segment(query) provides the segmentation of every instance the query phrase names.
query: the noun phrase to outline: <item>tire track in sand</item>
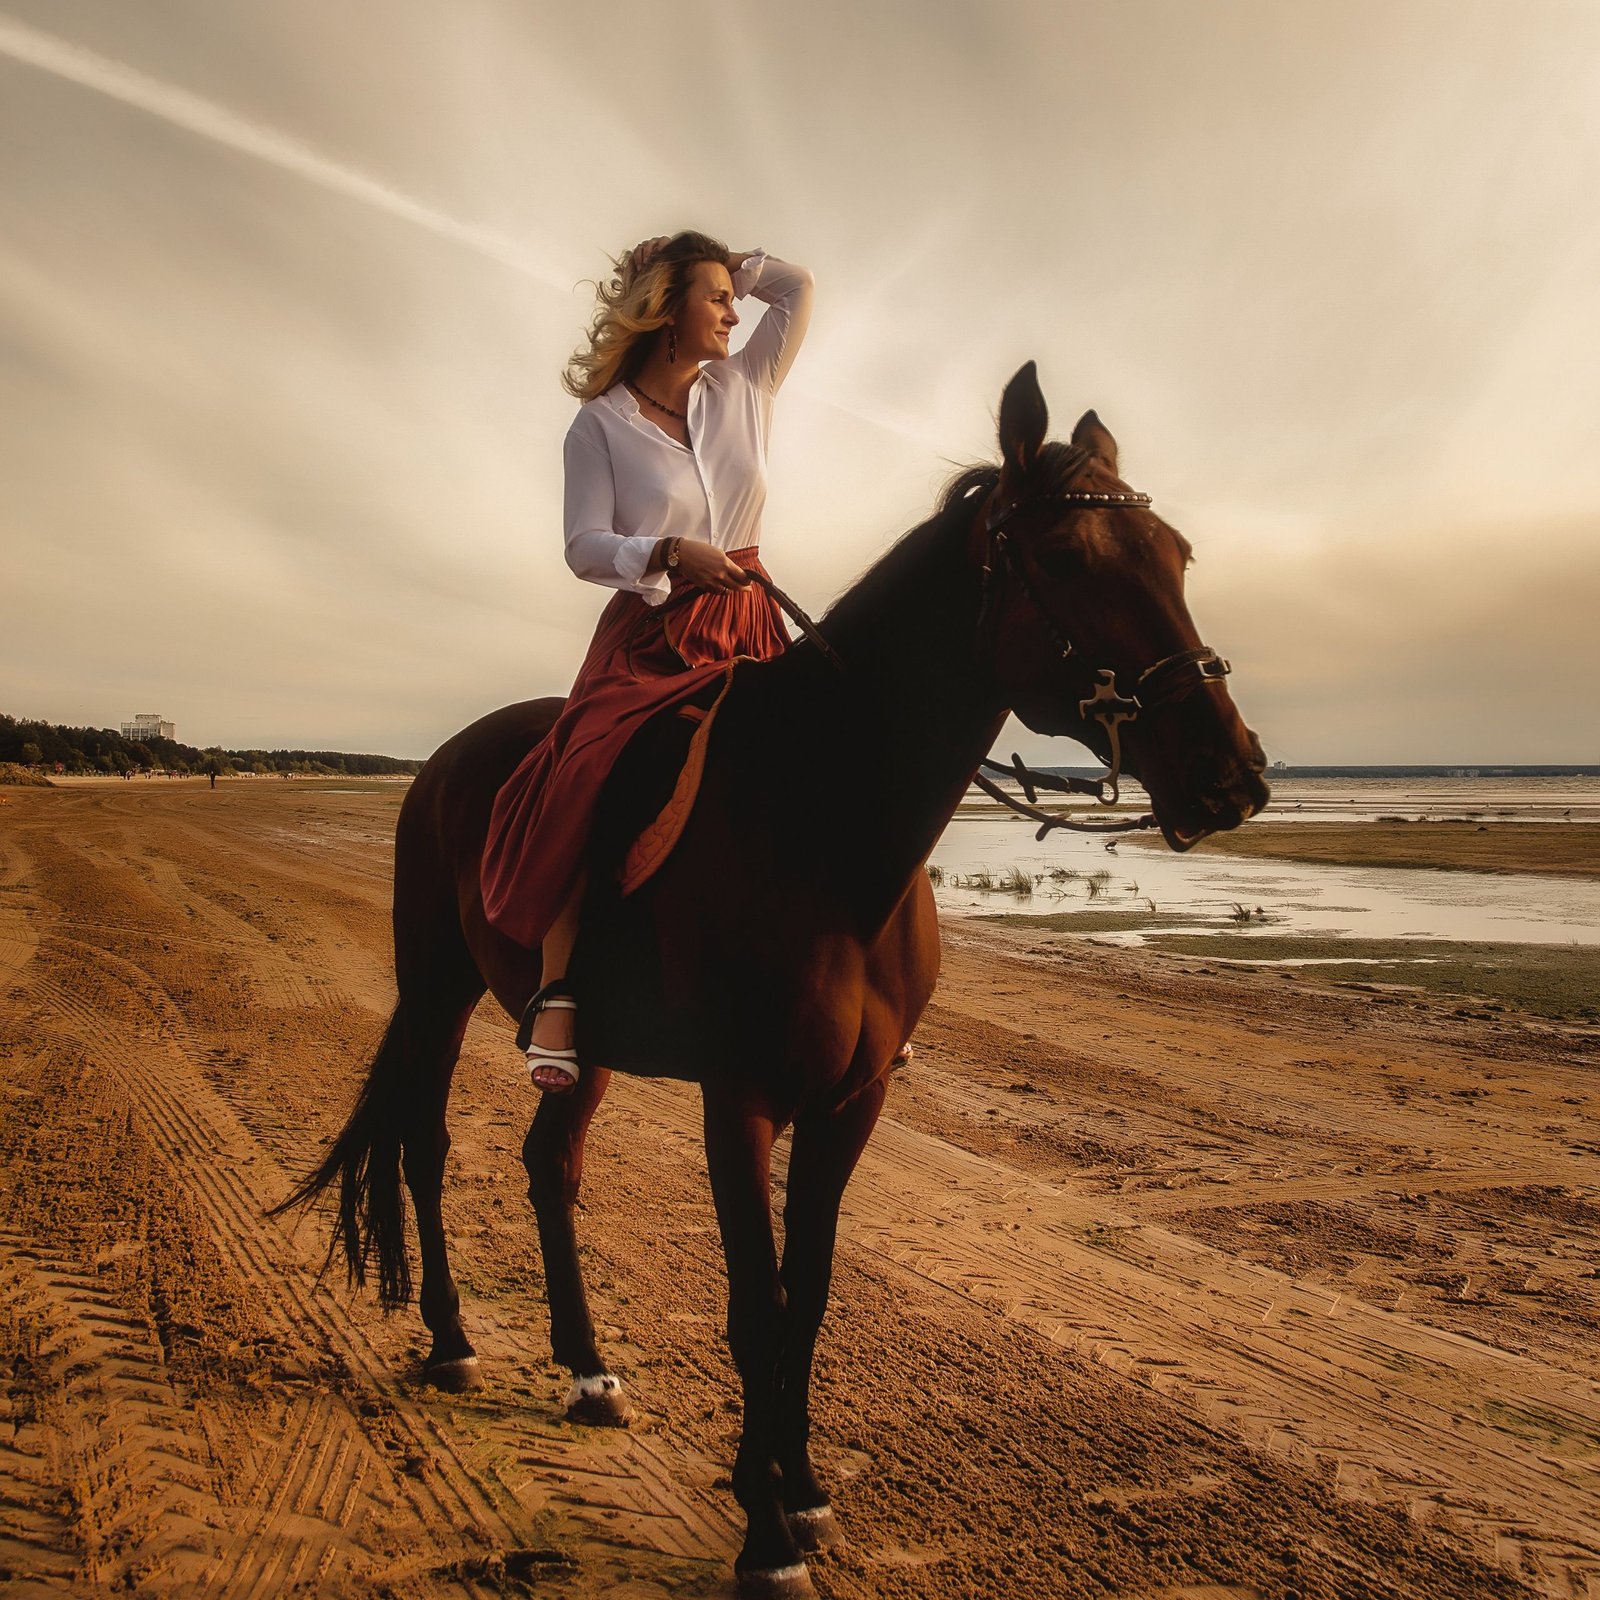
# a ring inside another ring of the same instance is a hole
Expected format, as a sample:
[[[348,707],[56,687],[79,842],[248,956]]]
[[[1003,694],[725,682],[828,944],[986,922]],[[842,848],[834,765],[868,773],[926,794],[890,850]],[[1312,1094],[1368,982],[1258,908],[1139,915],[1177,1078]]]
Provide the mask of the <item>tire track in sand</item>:
[[[1586,1596],[1600,1581],[1600,1397],[1591,1383],[1540,1363],[1233,1259],[1165,1229],[1120,1218],[1102,1201],[1020,1176],[889,1121],[869,1149],[847,1203],[846,1239],[1189,1405],[1210,1421],[1303,1465],[1328,1464],[1342,1490],[1361,1498],[1402,1504],[1421,1522],[1442,1516],[1473,1533],[1485,1554],[1552,1597]],[[940,1209],[908,1204],[908,1196],[944,1194]]]
[[[41,1518],[70,1527],[81,1554],[65,1571],[60,1526],[45,1546],[58,1553],[58,1574],[69,1583],[80,1575],[109,1590],[146,1582],[155,1574],[179,1587],[190,1585],[216,1559],[221,1519],[208,1449],[190,1428],[186,1411],[167,1377],[161,1351],[146,1325],[109,1300],[95,1279],[7,1227],[0,1230],[0,1293],[24,1336],[10,1395],[14,1438],[0,1449],[0,1500],[12,1537],[25,1537]],[[54,1486],[70,1487],[71,1520],[51,1511]]]
[[[493,1551],[527,1542],[530,1515],[549,1513],[588,1524],[608,1541],[680,1560],[732,1559],[737,1532],[716,1491],[705,1497],[684,1485],[684,1462],[643,1431],[596,1436],[519,1406],[479,1422],[469,1438],[431,1413],[390,1377],[395,1356],[372,1343],[359,1319],[317,1287],[315,1271],[295,1253],[288,1235],[262,1215],[289,1185],[217,1092],[196,1081],[195,1065],[204,1052],[179,1008],[146,971],[122,956],[56,935],[49,941],[79,969],[119,988],[117,1019],[42,972],[32,986],[94,1059],[128,1086],[158,1145],[182,1171],[184,1184],[217,1226],[218,1244],[270,1309],[277,1333],[294,1344],[314,1335],[349,1374],[357,1392],[384,1396],[386,1426],[403,1435],[404,1463],[398,1475],[382,1448],[375,1448],[344,1398],[308,1400],[286,1422],[290,1448],[272,1452],[202,1593],[254,1599],[325,1573],[343,1543],[364,1545],[367,1520],[390,1526],[402,1500],[430,1535],[441,1559],[460,1555],[463,1538]],[[478,1339],[486,1357],[508,1365],[525,1351],[500,1347],[492,1332]],[[711,1464],[697,1462],[698,1476],[711,1483]]]
[[[356,1395],[390,1402],[373,1408],[394,1445],[357,1419],[345,1394],[310,1394],[296,1404],[288,1447],[272,1451],[206,1581],[206,1595],[258,1593],[260,1576],[327,1568],[333,1546],[349,1546],[359,1566],[389,1569],[380,1535],[403,1506],[442,1563],[459,1553],[463,1539],[482,1548],[511,1548],[522,1542],[522,1519],[471,1470],[433,1419],[396,1400],[400,1390],[385,1376],[389,1364],[357,1322],[345,1318],[264,1211],[279,1196],[261,1193],[260,1174],[268,1167],[233,1114],[187,1070],[187,1030],[180,1012],[139,968],[94,946],[74,946],[73,960],[127,985],[127,1010],[144,1009],[154,1026],[123,1026],[52,978],[37,974],[29,990],[52,1008],[93,1061],[126,1085],[158,1149],[182,1171],[183,1182],[215,1228],[215,1241],[290,1347],[320,1346],[332,1356]],[[328,1470],[350,1450],[361,1456],[365,1490],[353,1496],[345,1474]],[[360,1535],[367,1512],[376,1512],[377,1547]],[[322,1439],[342,1447],[324,1452]]]
[[[1331,1470],[1342,1493],[1404,1508],[1419,1521],[1444,1520],[1467,1532],[1484,1554],[1552,1600],[1589,1600],[1600,1591],[1600,1388],[1574,1375],[1221,1254],[1184,1236],[1119,1215],[1104,1196],[1041,1180],[884,1116],[850,1184],[841,1217],[840,1245],[892,1264],[1172,1398],[1214,1426],[1302,1466]],[[638,1081],[622,1086],[630,1108],[688,1155],[699,1143],[698,1103],[670,1085]],[[786,1170],[787,1142],[774,1166],[780,1179]],[[1477,1403],[1463,1409],[1463,1387]]]
[[[36,902],[29,885],[29,858],[14,836],[0,837],[0,999],[8,994],[19,982],[34,958],[38,945]]]
[[[731,1560],[740,1540],[736,1517],[723,1491],[714,1487],[722,1464],[683,1457],[679,1440],[669,1450],[651,1436],[645,1418],[630,1432],[593,1434],[571,1429],[551,1404],[483,1406],[446,1402],[430,1396],[433,1411],[444,1411],[460,1458],[478,1482],[527,1514],[551,1513],[563,1521],[586,1523],[609,1544],[646,1550],[680,1560]],[[182,851],[169,873],[148,853],[127,869],[143,882],[155,875],[166,898],[181,910],[200,897],[199,917],[185,913],[187,939],[208,927],[221,936],[216,942],[250,975],[259,954],[275,969],[297,961],[321,970],[329,961],[323,924],[314,924],[319,944],[302,938],[297,928],[243,919],[227,908],[217,920],[208,915],[210,872],[201,855],[215,843],[206,831],[191,825],[179,830],[200,849]],[[152,1032],[178,1047],[191,1066],[220,1054],[200,1046],[177,1004],[134,959],[120,966],[130,1002],[117,1007],[145,1037]],[[473,1337],[494,1371],[526,1365],[530,1328],[514,1339],[504,1338],[492,1326],[472,1328]],[[346,950],[347,935],[336,931],[336,953],[354,958],[337,963],[342,979],[372,964],[367,950]],[[90,943],[71,952],[78,963],[104,971],[124,959]],[[250,874],[277,883],[282,875],[282,861],[250,855]],[[272,1124],[273,1113],[239,1100],[240,1115]],[[258,1194],[273,1179],[268,1163],[248,1175]],[[236,1104],[226,1084],[208,1086],[230,1115]],[[110,872],[118,860],[103,853],[95,859],[97,872]],[[222,888],[220,905],[237,906],[237,887]],[[160,940],[165,930],[150,929],[146,936]],[[547,1336],[541,1325],[533,1336],[541,1343]]]

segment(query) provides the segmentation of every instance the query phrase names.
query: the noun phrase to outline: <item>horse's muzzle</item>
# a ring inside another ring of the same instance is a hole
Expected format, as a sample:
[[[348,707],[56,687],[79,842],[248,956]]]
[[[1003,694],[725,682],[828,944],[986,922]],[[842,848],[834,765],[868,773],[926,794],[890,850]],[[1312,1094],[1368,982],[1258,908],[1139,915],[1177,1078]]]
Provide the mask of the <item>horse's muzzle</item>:
[[[1270,791],[1260,772],[1252,766],[1231,779],[1219,789],[1200,795],[1188,804],[1172,810],[1157,805],[1156,816],[1163,836],[1174,851],[1185,852],[1209,835],[1235,828],[1264,809],[1270,798]]]

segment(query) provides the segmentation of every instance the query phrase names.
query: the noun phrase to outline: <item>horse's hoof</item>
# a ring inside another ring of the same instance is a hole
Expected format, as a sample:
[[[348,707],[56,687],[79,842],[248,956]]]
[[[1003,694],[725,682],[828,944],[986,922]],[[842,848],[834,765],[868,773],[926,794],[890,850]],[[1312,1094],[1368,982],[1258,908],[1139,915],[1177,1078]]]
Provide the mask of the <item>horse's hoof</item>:
[[[773,1569],[753,1569],[736,1572],[738,1600],[814,1600],[816,1593],[804,1561]]]
[[[566,1398],[566,1417],[568,1421],[592,1426],[613,1427],[627,1427],[631,1417],[631,1410],[625,1398],[620,1380],[611,1374],[603,1373],[589,1376],[575,1376]]]
[[[473,1355],[428,1364],[423,1371],[424,1380],[435,1387],[450,1393],[464,1393],[481,1389],[484,1383],[478,1358]]]
[[[787,1521],[792,1538],[803,1552],[814,1553],[838,1548],[845,1543],[845,1537],[831,1506],[825,1505],[787,1513]]]

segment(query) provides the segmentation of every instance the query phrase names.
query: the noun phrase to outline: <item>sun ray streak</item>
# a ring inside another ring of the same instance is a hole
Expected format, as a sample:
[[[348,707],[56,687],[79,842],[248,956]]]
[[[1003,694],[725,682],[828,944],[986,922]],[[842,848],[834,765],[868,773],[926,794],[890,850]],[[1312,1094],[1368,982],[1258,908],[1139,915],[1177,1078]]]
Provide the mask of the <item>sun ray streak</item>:
[[[106,96],[226,148],[254,158],[431,233],[565,295],[572,287],[547,263],[536,259],[526,245],[498,232],[460,220],[384,182],[323,155],[286,133],[242,118],[222,106],[0,13],[0,56]]]

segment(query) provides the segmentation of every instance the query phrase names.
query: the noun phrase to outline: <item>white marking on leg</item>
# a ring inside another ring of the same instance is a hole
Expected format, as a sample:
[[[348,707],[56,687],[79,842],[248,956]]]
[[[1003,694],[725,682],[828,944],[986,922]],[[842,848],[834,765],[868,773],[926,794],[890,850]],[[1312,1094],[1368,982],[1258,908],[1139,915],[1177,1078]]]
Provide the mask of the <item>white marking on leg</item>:
[[[566,1397],[565,1406],[569,1409],[583,1399],[609,1395],[621,1395],[623,1387],[620,1379],[608,1373],[586,1376],[575,1375]]]

